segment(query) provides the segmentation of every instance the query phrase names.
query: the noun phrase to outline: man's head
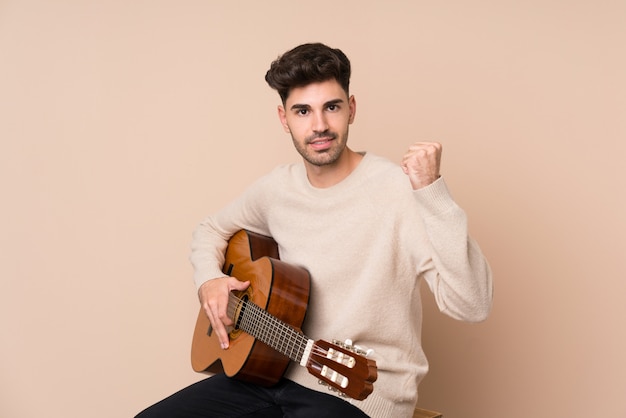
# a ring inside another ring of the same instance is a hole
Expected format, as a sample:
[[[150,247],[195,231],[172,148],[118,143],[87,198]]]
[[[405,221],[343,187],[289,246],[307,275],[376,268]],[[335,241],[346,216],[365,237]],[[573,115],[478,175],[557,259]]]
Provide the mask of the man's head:
[[[273,62],[265,77],[269,86],[276,89],[284,105],[292,88],[303,87],[312,83],[326,81],[334,79],[340,84],[348,97],[349,93],[349,86],[351,71],[350,61],[341,50],[332,48],[320,43],[310,43],[301,45],[285,53]]]

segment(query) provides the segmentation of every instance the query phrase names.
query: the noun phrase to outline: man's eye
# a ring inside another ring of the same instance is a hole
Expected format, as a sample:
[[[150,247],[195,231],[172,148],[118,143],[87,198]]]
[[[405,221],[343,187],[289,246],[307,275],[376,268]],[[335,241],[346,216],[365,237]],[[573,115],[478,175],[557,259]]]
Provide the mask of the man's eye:
[[[338,106],[333,104],[331,105],[330,105],[326,108],[330,111],[334,111],[338,109]]]
[[[308,112],[308,110],[306,109],[299,109],[297,112],[298,115],[303,115],[303,116],[307,114]]]

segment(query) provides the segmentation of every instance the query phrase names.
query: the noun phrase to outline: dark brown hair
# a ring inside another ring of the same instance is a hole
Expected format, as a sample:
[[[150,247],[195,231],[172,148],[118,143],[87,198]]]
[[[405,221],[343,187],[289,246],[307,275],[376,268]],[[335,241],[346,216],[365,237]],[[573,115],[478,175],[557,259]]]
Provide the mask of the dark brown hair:
[[[335,78],[348,95],[351,70],[350,61],[341,50],[332,48],[320,43],[308,43],[296,47],[280,56],[273,62],[266,74],[265,79],[271,88],[276,89],[284,105],[292,88],[305,86],[311,83],[327,81]]]

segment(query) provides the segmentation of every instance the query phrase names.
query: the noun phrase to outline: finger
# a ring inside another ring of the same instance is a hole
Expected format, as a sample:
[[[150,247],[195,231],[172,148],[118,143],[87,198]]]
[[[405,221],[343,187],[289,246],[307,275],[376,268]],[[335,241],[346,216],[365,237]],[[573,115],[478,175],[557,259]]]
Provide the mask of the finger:
[[[205,311],[219,342],[222,349],[227,349],[229,345],[229,341],[228,332],[226,328],[230,320],[227,316],[220,313],[220,308],[218,304],[214,301],[206,305]]]
[[[227,349],[229,346],[229,333],[226,327],[233,326],[233,318],[231,318],[228,312],[229,299],[231,291],[243,291],[250,285],[249,281],[242,282],[233,277],[227,277],[227,286],[228,292],[222,297],[224,298],[214,300],[210,307],[211,313],[214,319],[212,322],[220,344],[223,349]]]
[[[229,281],[229,286],[230,290],[234,290],[241,291],[245,290],[250,284],[250,281],[246,281],[244,282],[233,278],[234,280],[230,282]]]
[[[409,146],[409,150],[426,147],[427,148],[431,148],[442,149],[442,144],[438,142],[430,141],[419,141],[421,142],[416,142],[412,144]]]
[[[412,145],[402,158],[402,166],[405,168],[417,167],[421,164],[427,163],[431,164],[433,163],[438,164],[441,157],[442,146],[438,143],[417,143]]]

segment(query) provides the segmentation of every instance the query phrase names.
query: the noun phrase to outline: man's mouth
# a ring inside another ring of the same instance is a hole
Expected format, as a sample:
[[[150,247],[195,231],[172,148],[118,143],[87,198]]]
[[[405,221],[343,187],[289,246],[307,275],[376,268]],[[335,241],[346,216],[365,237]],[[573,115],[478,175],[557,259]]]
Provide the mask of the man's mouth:
[[[319,151],[326,150],[331,146],[331,142],[335,139],[335,135],[330,135],[320,136],[316,136],[316,137],[308,141],[309,146],[311,146],[314,150]]]

